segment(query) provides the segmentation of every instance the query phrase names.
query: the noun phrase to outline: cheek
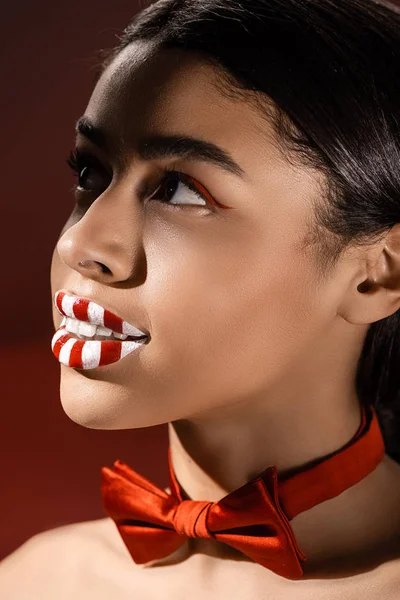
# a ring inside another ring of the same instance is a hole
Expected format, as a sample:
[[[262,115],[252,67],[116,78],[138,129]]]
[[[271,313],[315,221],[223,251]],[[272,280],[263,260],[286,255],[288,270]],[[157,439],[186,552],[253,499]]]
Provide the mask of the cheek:
[[[225,240],[206,244],[184,243],[183,239],[164,245],[162,254],[155,247],[153,253],[148,252],[149,265],[145,304],[151,318],[153,347],[149,346],[147,356],[160,381],[174,381],[173,387],[176,393],[189,391],[193,406],[197,395],[200,402],[217,400],[225,404],[228,398],[246,396],[272,381],[294,356],[298,354],[315,328],[317,315],[315,311],[311,264],[302,263],[287,249],[285,254],[266,249],[264,244],[258,246],[250,236],[241,238],[241,244],[234,243],[235,238],[230,233]],[[166,257],[161,263],[160,256]]]

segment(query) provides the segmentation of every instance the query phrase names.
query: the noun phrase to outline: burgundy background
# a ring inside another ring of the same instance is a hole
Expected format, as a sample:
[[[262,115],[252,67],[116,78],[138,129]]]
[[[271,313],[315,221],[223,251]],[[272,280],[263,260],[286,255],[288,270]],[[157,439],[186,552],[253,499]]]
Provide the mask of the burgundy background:
[[[75,180],[64,162],[75,141],[74,122],[84,111],[92,91],[97,50],[117,44],[116,37],[144,4],[134,0],[117,3],[95,0],[71,0],[67,3],[56,3],[49,0],[33,0],[3,5],[0,23],[1,46],[0,61],[2,82],[0,95],[2,176],[1,181],[1,259],[0,328],[1,418],[0,423],[0,559],[10,553],[35,533],[71,522],[104,517],[100,493],[100,468],[120,458],[162,486],[167,485],[167,426],[125,431],[100,431],[90,430],[73,423],[63,411],[59,397],[59,364],[51,352],[52,325],[49,274],[51,255],[59,234],[72,209],[73,196],[70,190]]]

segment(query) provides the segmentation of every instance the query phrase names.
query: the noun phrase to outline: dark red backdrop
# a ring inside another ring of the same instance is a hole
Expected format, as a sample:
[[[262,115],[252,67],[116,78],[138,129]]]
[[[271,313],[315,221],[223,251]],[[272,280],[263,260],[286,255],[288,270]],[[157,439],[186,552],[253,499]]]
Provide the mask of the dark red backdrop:
[[[3,5],[0,27],[2,49],[0,59],[2,83],[0,96],[2,173],[1,182],[1,280],[0,309],[1,408],[0,431],[1,446],[0,467],[0,560],[35,533],[70,522],[103,517],[100,493],[100,469],[103,464],[111,465],[116,458],[121,458],[161,485],[167,485],[167,426],[121,432],[88,430],[72,422],[63,412],[59,398],[59,364],[53,356],[50,344],[53,332],[49,278],[51,254],[59,233],[71,210],[73,199],[70,189],[74,181],[64,161],[74,144],[74,122],[84,111],[92,89],[95,51],[116,44],[115,34],[121,32],[141,6],[137,1],[114,3],[96,0],[70,0],[66,3],[56,3],[49,0],[31,0]]]

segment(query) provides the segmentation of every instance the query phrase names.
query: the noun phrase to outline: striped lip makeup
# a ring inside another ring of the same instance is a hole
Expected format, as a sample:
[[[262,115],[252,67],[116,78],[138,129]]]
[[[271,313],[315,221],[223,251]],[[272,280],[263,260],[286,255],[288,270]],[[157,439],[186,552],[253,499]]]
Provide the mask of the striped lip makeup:
[[[60,314],[64,316],[62,323],[53,336],[51,344],[53,353],[59,362],[67,366],[80,369],[91,369],[117,362],[146,343],[149,337],[147,333],[138,329],[113,313],[93,301],[70,295],[61,291],[55,293],[54,301],[55,305]]]

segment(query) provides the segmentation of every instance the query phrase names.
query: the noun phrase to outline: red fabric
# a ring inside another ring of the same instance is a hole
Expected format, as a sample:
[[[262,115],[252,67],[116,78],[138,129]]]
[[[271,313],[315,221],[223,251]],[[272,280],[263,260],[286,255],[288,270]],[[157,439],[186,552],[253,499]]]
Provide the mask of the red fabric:
[[[339,495],[343,491],[357,483],[369,474],[381,461],[385,453],[385,445],[375,410],[372,405],[368,406],[361,406],[361,423],[353,438],[342,448],[325,457],[314,462],[312,466],[306,465],[301,469],[296,469],[296,474],[279,478],[279,494],[281,503],[285,513],[290,520],[298,514],[324,501]]]
[[[167,493],[119,460],[115,461],[113,470],[103,466],[101,491],[104,509],[115,522],[119,532],[134,561],[141,564],[167,556],[179,548],[188,537],[199,537],[218,540],[235,548],[256,562],[282,576],[292,579],[300,578],[303,573],[302,565],[307,559],[299,547],[289,521],[297,514],[325,500],[336,496],[368,475],[381,461],[385,452],[384,442],[375,411],[372,406],[361,406],[361,425],[350,442],[329,456],[297,469],[295,473],[280,477],[275,466],[268,467],[261,474],[216,502],[201,501],[186,499],[173,471],[170,450],[168,454],[171,495]]]

